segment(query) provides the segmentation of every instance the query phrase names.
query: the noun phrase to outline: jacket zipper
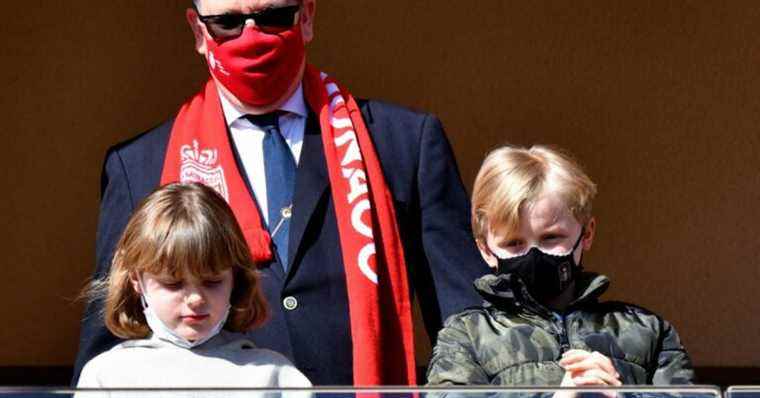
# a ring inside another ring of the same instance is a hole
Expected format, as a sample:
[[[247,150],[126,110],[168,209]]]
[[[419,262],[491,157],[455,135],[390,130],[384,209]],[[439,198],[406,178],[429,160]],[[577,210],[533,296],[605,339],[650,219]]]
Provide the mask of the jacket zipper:
[[[570,349],[567,327],[566,316],[564,316],[554,313],[555,321],[555,326],[556,324],[559,331],[559,334],[560,354],[563,354]]]

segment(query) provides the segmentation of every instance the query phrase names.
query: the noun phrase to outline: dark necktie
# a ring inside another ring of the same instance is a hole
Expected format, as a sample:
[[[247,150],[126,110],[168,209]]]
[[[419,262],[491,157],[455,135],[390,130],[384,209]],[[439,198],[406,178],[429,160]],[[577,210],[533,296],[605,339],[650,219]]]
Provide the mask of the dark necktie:
[[[248,120],[262,129],[265,133],[263,144],[263,153],[266,181],[268,216],[268,227],[280,262],[287,271],[289,234],[289,225],[292,212],[292,199],[295,181],[296,164],[291,151],[279,129],[278,112],[261,115],[247,115]]]

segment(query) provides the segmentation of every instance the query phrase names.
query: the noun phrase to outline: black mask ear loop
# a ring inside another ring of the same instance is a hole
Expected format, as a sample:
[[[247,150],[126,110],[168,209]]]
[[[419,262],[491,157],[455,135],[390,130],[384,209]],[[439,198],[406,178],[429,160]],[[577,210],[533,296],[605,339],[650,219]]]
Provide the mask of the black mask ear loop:
[[[573,263],[575,263],[574,257],[574,253],[576,249],[580,246],[580,244],[582,241],[585,234],[585,225],[582,227],[580,235],[573,247],[570,253],[573,259]],[[576,269],[579,271],[583,269],[582,262],[583,252],[581,252],[581,257],[579,261],[574,265],[576,265]]]

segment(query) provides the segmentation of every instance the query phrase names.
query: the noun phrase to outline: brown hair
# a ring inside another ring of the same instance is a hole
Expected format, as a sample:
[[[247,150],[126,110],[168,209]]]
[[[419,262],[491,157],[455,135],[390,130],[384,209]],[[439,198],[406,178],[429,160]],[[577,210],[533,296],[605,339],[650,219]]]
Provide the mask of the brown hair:
[[[472,228],[476,242],[485,243],[489,229],[513,233],[519,226],[519,212],[524,206],[528,206],[548,189],[559,195],[579,223],[584,224],[591,219],[592,201],[596,193],[596,186],[579,165],[571,156],[557,149],[539,145],[528,148],[508,146],[501,147],[491,152],[484,161],[475,180],[472,197]]]
[[[242,232],[230,208],[224,199],[212,189],[201,184],[188,184],[172,183],[159,188],[144,199],[132,215],[117,245],[108,277],[94,283],[90,291],[91,299],[103,298],[105,326],[114,334],[122,338],[143,338],[150,334],[143,312],[139,294],[134,290],[130,282],[130,275],[147,271],[154,274],[167,273],[179,278],[185,273],[201,278],[215,275],[232,267],[233,273],[233,286],[230,299],[231,310],[223,328],[232,331],[242,332],[259,326],[268,317],[268,308],[260,288],[259,276]]]

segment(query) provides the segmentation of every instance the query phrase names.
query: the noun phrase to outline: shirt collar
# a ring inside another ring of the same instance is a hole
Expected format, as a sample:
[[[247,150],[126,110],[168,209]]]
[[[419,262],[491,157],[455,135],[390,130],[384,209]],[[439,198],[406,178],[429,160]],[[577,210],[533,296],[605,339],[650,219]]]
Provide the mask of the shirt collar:
[[[293,93],[284,104],[277,109],[283,111],[303,117],[308,116],[303,94],[303,84],[301,82]],[[237,120],[246,115],[231,104],[223,94],[219,91],[219,97],[228,128]]]

